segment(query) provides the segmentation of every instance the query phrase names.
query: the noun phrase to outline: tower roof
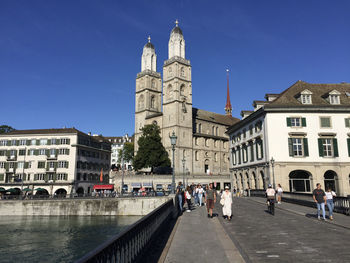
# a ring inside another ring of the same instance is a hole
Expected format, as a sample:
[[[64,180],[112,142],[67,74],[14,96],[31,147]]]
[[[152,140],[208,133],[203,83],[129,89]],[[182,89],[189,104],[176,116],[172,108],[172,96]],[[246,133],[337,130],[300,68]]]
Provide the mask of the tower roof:
[[[146,48],[150,48],[154,50],[155,49],[154,45],[150,42],[151,38],[152,37],[148,36],[148,41],[145,45],[144,47]]]
[[[227,68],[226,72],[227,70],[227,99],[225,108],[226,114],[226,115],[230,115],[231,117],[232,112],[232,108],[230,100],[229,87],[229,71]]]
[[[179,26],[178,25],[179,23],[177,19],[176,20],[175,22],[176,26],[172,29],[171,34],[176,33],[182,35],[183,35],[183,33]]]

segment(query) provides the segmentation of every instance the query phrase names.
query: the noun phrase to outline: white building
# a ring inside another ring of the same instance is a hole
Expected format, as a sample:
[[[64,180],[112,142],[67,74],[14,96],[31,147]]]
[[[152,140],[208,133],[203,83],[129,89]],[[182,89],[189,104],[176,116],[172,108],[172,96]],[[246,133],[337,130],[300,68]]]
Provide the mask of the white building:
[[[24,188],[29,188],[33,190],[33,194],[37,193],[39,188],[44,189],[37,194],[61,194],[64,195],[77,193],[82,194],[91,192],[94,184],[100,182],[101,172],[102,171],[104,182],[108,182],[108,178],[111,148],[110,143],[102,137],[98,136],[90,136],[74,128],[65,128],[61,129],[16,130],[5,134],[0,134],[0,187],[6,189],[15,188],[18,192]]]
[[[234,186],[238,188],[264,189],[267,183],[281,184],[284,191],[302,192],[311,193],[317,183],[321,183],[323,188],[331,187],[340,195],[345,196],[350,194],[350,83],[332,84],[314,84],[298,81],[280,94],[266,94],[266,101],[253,101],[254,111],[242,111],[242,120],[229,128],[227,133],[230,137],[230,147],[231,151],[230,170]],[[272,168],[271,159],[275,160]]]
[[[127,143],[132,143],[133,141],[133,137],[129,137],[128,133],[123,136],[117,137],[104,137],[112,144],[111,147],[111,152],[112,150],[111,159],[111,166],[113,165],[117,166],[117,165],[122,163],[118,162],[119,158],[119,151],[123,149],[126,142]],[[131,170],[132,168],[132,163],[130,162],[124,162],[124,165],[125,169]]]

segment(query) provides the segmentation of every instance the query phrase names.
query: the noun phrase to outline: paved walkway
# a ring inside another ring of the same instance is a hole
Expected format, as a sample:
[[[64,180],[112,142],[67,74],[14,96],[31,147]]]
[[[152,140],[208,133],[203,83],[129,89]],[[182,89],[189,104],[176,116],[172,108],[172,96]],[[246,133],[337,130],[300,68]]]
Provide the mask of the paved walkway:
[[[174,235],[170,237],[170,247],[164,261],[160,259],[160,262],[172,263],[181,262],[203,262],[218,262],[222,263],[231,262],[239,263],[244,261],[232,241],[225,232],[217,217],[211,218],[207,218],[206,206],[202,207],[197,207],[190,212],[184,212],[182,216],[179,219],[175,228],[176,231]]]
[[[229,221],[223,219],[221,206],[217,203],[215,209],[218,216],[212,219],[207,218],[206,207],[198,208],[189,213],[185,213],[179,219],[173,235],[169,240],[169,248],[160,262],[181,262],[185,261],[208,262],[271,262],[350,262],[350,251],[348,247],[350,240],[350,217],[335,213],[333,221],[319,221],[315,215],[317,209],[287,203],[277,204],[275,216],[268,214],[264,198],[233,198],[233,219]]]

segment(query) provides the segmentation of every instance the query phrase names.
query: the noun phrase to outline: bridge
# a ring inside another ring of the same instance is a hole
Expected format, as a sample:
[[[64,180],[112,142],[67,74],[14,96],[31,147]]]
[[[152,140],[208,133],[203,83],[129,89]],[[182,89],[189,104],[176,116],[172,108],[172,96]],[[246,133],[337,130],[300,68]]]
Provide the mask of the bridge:
[[[78,261],[79,262],[162,262],[171,263],[187,261],[206,262],[264,262],[272,260],[276,262],[312,262],[316,260],[320,262],[350,262],[350,253],[348,246],[350,239],[350,217],[341,213],[335,213],[334,220],[318,221],[315,208],[296,204],[283,202],[276,206],[275,216],[270,215],[266,210],[265,199],[260,197],[234,197],[233,202],[233,217],[231,221],[223,219],[220,203],[215,204],[215,218],[207,218],[206,207],[196,207],[189,213],[184,212],[182,216],[176,217],[177,212],[174,208],[174,200],[169,201],[155,210],[112,240],[107,242]]]

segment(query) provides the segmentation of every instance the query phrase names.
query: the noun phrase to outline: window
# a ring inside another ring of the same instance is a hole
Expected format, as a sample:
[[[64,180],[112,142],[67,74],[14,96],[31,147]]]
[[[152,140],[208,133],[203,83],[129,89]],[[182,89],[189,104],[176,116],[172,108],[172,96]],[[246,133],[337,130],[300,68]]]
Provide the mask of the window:
[[[252,145],[254,145],[252,141],[249,142],[250,152],[250,161],[253,162],[254,160],[254,146]]]
[[[236,150],[238,154],[238,164],[241,164],[241,148],[239,147],[238,146]]]
[[[248,160],[248,155],[247,146],[245,143],[242,147],[243,162],[246,163]]]
[[[263,157],[263,142],[260,138],[256,140],[256,155],[258,160],[262,159]]]
[[[52,140],[51,138],[51,143],[52,145],[57,144],[57,139],[53,138]]]
[[[345,118],[345,127],[350,128],[350,118]]]
[[[47,145],[48,142],[47,139],[40,139],[40,145]]]
[[[35,149],[31,149],[28,151],[28,155],[35,155]]]
[[[260,132],[262,128],[262,123],[263,122],[259,121],[255,124],[255,132]]]
[[[27,162],[27,168],[32,168],[32,161]],[[30,180],[28,179],[28,180]],[[28,177],[29,178],[29,177]]]
[[[10,150],[10,156],[16,156],[16,150]]]
[[[12,140],[11,143],[12,146],[16,146],[17,144],[17,140]]]
[[[219,129],[220,128],[216,127],[216,136],[219,136]]]
[[[53,149],[48,150],[50,151],[50,156],[55,156],[56,155],[56,151],[57,150]]]
[[[31,141],[31,145],[36,145],[36,139],[32,139]]]
[[[216,127],[212,126],[212,135],[215,135],[215,128]]]
[[[331,118],[329,117],[320,117],[320,127],[323,128],[330,128],[331,126]]]
[[[65,173],[58,173],[56,176],[56,180],[67,180],[67,174]]]
[[[0,167],[1,169],[5,168],[5,162],[0,162]]]
[[[15,168],[15,163],[14,162],[10,162],[9,165],[10,170],[11,169]]]
[[[46,155],[46,149],[39,149],[39,155]]]
[[[195,151],[195,160],[198,161],[198,151]]]
[[[185,96],[185,87],[183,84],[180,88],[180,96]]]
[[[55,168],[55,162],[48,162],[48,167],[51,169]]]
[[[7,141],[5,140],[0,140],[0,146],[6,146],[7,145]]]
[[[61,138],[63,139],[60,139],[60,144],[69,144],[69,139],[65,138]]]
[[[153,109],[155,108],[155,98],[156,97],[152,96],[151,97],[150,107]]]
[[[307,138],[289,138],[288,140],[289,152],[289,156],[296,157],[305,157],[309,155],[308,152],[308,142]]]
[[[18,162],[17,164],[17,168],[19,168],[23,169],[24,167],[24,162]]]
[[[181,73],[180,73],[183,78],[185,76],[185,72],[183,67],[181,67]]]
[[[338,157],[338,152],[337,139],[333,138],[320,138],[318,139],[319,147],[319,153],[320,157]]]
[[[58,164],[58,168],[68,168],[68,162],[66,161],[59,161]]]
[[[293,170],[289,175],[289,182],[290,192],[309,192],[311,191],[310,184],[310,175],[308,172],[301,170]]]
[[[330,104],[340,104],[340,102],[339,95],[336,95],[334,94],[329,96],[330,102]]]
[[[25,139],[21,139],[20,141],[19,139],[19,145],[26,145],[26,140]]]
[[[287,126],[290,127],[306,127],[306,118],[296,117],[291,117],[286,119],[287,121]]]
[[[42,173],[40,174],[35,174],[34,176],[34,180],[44,180],[45,176],[46,175]]]
[[[198,133],[201,133],[201,130],[202,126],[200,122],[198,125]]]
[[[64,148],[62,149],[58,149],[58,154],[61,155],[69,155],[69,149]]]
[[[26,149],[20,149],[19,152],[19,156],[24,156],[26,151],[24,150]]]
[[[45,168],[45,162],[43,161],[39,161],[38,164],[38,168]]]
[[[301,94],[301,100],[302,104],[311,104],[311,95],[307,94],[303,94],[302,96]]]
[[[217,152],[216,154],[215,152],[214,157],[215,162],[217,162]]]
[[[237,162],[236,157],[236,152],[233,148],[231,154],[231,156],[232,164],[235,165],[236,165]]]
[[[249,134],[252,135],[253,135],[253,127],[251,124],[249,127]]]

